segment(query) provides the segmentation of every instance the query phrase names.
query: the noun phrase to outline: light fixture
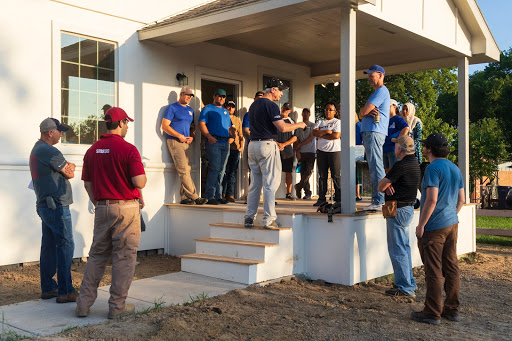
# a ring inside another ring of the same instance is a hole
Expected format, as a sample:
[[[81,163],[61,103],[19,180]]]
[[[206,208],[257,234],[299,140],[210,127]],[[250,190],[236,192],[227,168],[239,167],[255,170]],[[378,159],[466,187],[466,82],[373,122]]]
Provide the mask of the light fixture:
[[[335,86],[333,87],[338,87],[339,85],[339,81],[335,81],[331,78],[329,78],[325,83],[321,83],[321,86],[324,88],[328,87],[327,86],[327,84],[331,83]]]
[[[176,80],[178,81],[178,85],[182,86],[187,85],[188,85],[188,78],[184,73],[177,73],[176,76]]]
[[[323,83],[320,85],[324,88],[326,88],[326,84],[324,83]]]

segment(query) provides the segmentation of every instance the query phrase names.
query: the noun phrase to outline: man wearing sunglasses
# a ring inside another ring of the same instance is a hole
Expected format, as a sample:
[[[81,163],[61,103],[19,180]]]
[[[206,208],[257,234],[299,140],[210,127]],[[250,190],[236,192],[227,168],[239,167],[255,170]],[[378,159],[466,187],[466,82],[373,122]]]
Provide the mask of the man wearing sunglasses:
[[[218,89],[214,92],[213,103],[204,107],[199,116],[199,128],[201,132],[206,139],[205,148],[208,159],[208,174],[207,174],[205,195],[208,200],[207,204],[213,205],[224,204],[228,204],[227,200],[222,198],[222,180],[224,176],[226,164],[228,159],[230,146],[229,140],[230,138],[230,129],[232,125],[231,119],[228,110],[223,106],[226,98],[226,91],[222,89]]]

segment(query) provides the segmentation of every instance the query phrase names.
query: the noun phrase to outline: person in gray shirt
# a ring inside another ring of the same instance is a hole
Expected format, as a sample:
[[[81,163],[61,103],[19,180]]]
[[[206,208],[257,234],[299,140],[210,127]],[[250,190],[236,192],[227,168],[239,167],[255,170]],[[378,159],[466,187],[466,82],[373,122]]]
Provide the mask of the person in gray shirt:
[[[42,221],[42,235],[40,257],[41,299],[48,299],[57,297],[56,302],[60,303],[75,302],[78,295],[73,286],[70,272],[74,250],[74,243],[71,217],[69,206],[73,202],[71,186],[69,180],[74,177],[75,165],[66,161],[63,155],[54,145],[58,143],[63,133],[70,128],[62,124],[55,118],[46,118],[40,125],[40,138],[35,144],[30,155],[30,168],[33,185],[36,196],[36,210]],[[53,278],[57,272],[57,283]]]
[[[296,197],[299,199],[302,198],[302,190],[304,190],[305,195],[303,199],[307,200],[311,199],[312,193],[310,189],[309,179],[314,169],[316,154],[316,139],[312,133],[315,124],[309,121],[310,115],[310,109],[305,107],[302,111],[303,122],[306,123],[306,128],[296,130],[295,134],[299,140],[293,145],[297,160],[300,164],[300,170],[301,180],[295,186]]]

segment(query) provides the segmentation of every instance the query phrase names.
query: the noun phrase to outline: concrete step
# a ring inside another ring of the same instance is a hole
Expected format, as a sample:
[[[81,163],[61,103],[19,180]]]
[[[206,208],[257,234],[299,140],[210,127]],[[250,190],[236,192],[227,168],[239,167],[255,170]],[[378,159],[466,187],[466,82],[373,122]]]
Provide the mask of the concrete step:
[[[196,239],[196,253],[228,257],[233,258],[251,259],[252,260],[265,261],[266,249],[276,247],[279,245],[275,243],[257,242],[253,241],[216,238],[204,238],[202,239]]]
[[[277,229],[264,229],[262,225],[251,228],[245,228],[243,224],[225,223],[210,223],[210,237],[214,238],[227,239],[251,241],[279,244],[280,234],[283,231],[291,231],[291,227],[284,227]]]
[[[257,278],[257,266],[263,262],[255,260],[237,258],[203,254],[199,254],[198,253],[181,256],[182,263],[181,267],[182,271],[223,279],[230,281],[247,284],[252,284],[256,282]]]

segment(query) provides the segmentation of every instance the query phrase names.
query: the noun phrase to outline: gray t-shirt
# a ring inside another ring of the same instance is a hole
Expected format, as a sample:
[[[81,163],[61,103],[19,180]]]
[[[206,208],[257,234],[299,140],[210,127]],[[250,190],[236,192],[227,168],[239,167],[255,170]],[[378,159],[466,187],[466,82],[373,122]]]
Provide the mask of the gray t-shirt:
[[[277,142],[282,143],[286,142],[292,138],[295,134],[295,130],[288,132],[277,132]],[[293,156],[293,149],[292,145],[284,146],[284,150],[280,151],[281,158],[288,158]],[[290,118],[288,117],[282,120],[286,123],[293,124],[296,123]]]
[[[56,148],[42,141],[37,141],[32,150],[30,157],[30,169],[37,200],[36,204],[46,203],[47,197],[52,197],[57,204],[64,206],[72,204],[72,191],[70,183],[60,171],[66,166],[67,162],[61,152]]]
[[[295,130],[295,133],[297,137],[299,142],[301,142],[305,140],[311,135],[314,128],[315,124],[311,122],[308,122],[306,128],[304,129],[299,129]],[[309,143],[300,147],[299,150],[302,153],[316,153],[316,138],[312,138],[314,139]]]

